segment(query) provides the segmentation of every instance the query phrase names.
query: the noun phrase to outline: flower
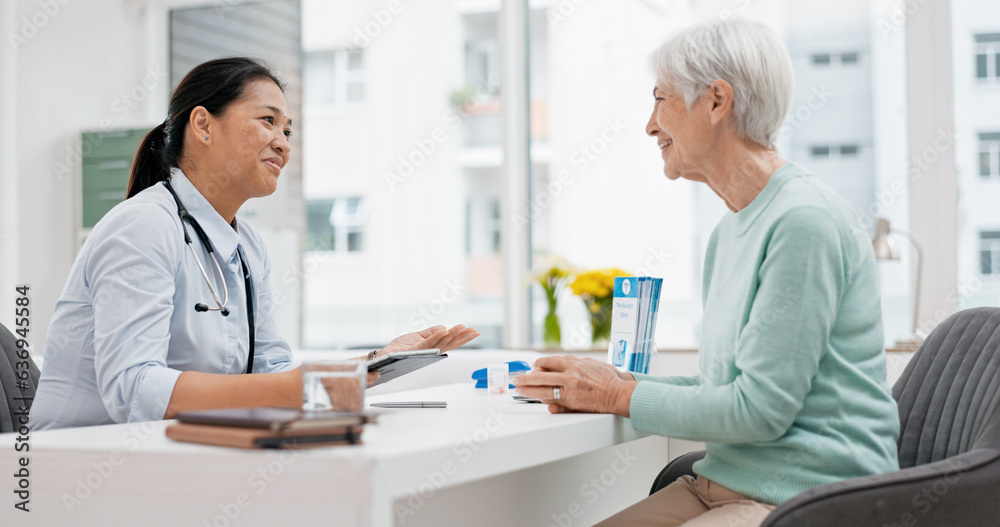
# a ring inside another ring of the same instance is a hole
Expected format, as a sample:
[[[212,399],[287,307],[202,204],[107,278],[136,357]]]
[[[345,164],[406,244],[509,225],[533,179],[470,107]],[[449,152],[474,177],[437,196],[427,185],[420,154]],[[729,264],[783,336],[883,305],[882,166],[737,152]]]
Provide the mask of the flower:
[[[573,266],[567,260],[554,256],[547,256],[539,259],[539,265],[535,266],[537,270],[531,275],[532,280],[536,282],[543,288],[551,304],[557,298],[557,294],[562,285],[574,272]]]
[[[606,268],[586,271],[578,274],[570,285],[574,293],[582,299],[589,313],[593,344],[610,339],[612,304],[615,277],[626,276],[631,276],[631,274],[618,268]]]
[[[594,299],[601,299],[611,297],[613,293],[614,281],[614,277],[627,276],[631,276],[631,274],[619,268],[606,268],[586,271],[577,275],[570,286],[574,294],[586,298],[588,296]],[[593,313],[593,306],[588,306],[591,310]]]

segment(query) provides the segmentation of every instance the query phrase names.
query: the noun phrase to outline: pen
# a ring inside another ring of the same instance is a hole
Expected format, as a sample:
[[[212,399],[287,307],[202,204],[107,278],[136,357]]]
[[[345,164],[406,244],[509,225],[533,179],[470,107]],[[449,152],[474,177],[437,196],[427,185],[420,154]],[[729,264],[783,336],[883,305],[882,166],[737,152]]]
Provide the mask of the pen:
[[[378,402],[369,404],[371,407],[388,408],[447,408],[447,401],[410,401],[408,402]]]

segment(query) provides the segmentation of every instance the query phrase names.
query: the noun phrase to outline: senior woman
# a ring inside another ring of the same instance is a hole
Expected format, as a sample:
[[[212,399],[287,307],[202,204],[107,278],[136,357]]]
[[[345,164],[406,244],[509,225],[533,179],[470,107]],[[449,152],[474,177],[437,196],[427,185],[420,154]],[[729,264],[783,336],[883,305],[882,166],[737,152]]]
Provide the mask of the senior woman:
[[[673,36],[651,55],[656,72],[655,105],[645,131],[656,139],[669,180],[683,178],[707,184],[730,208],[709,238],[703,278],[703,314],[699,375],[658,377],[620,372],[608,364],[566,356],[538,359],[533,372],[517,377],[518,392],[543,399],[553,413],[573,411],[612,413],[630,417],[633,428],[667,436],[706,442],[707,457],[693,466],[697,478],[684,477],[605,521],[601,525],[697,526],[759,525],[774,506],[813,486],[897,469],[898,412],[887,385],[875,260],[867,232],[849,206],[806,168],[779,158],[774,141],[793,94],[793,73],[788,55],[776,34],[765,26],[741,19],[692,26]]]

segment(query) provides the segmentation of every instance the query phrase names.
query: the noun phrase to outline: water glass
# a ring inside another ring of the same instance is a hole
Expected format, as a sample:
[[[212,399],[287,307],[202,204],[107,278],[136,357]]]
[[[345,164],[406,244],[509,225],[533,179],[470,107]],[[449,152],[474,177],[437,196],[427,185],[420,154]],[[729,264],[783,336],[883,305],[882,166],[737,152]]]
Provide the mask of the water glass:
[[[364,407],[364,394],[367,378],[367,366],[364,360],[355,359],[351,360],[327,360],[307,361],[302,364],[303,386],[303,410],[330,410],[360,413]]]

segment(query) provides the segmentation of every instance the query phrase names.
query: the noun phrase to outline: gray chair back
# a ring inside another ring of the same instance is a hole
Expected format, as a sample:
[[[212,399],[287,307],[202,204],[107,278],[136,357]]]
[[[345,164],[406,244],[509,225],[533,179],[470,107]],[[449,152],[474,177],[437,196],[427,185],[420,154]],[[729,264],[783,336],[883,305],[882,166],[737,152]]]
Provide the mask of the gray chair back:
[[[0,324],[0,433],[16,432],[20,428],[25,407],[29,408],[36,391],[40,374],[39,370],[32,359],[16,347],[17,339],[7,328]],[[29,374],[23,379],[25,370]]]
[[[819,527],[915,525],[938,526],[997,527],[1000,523],[1000,356],[1000,308],[972,308],[954,314],[934,329],[911,360],[892,390],[898,404],[901,428],[898,444],[901,471],[856,478],[813,488],[781,504],[766,518],[761,527]]]
[[[1000,308],[985,307],[964,310],[946,319],[930,334],[893,387],[893,396],[898,402],[901,427],[898,443],[900,468],[906,468],[936,462],[979,448],[1000,449]]]

